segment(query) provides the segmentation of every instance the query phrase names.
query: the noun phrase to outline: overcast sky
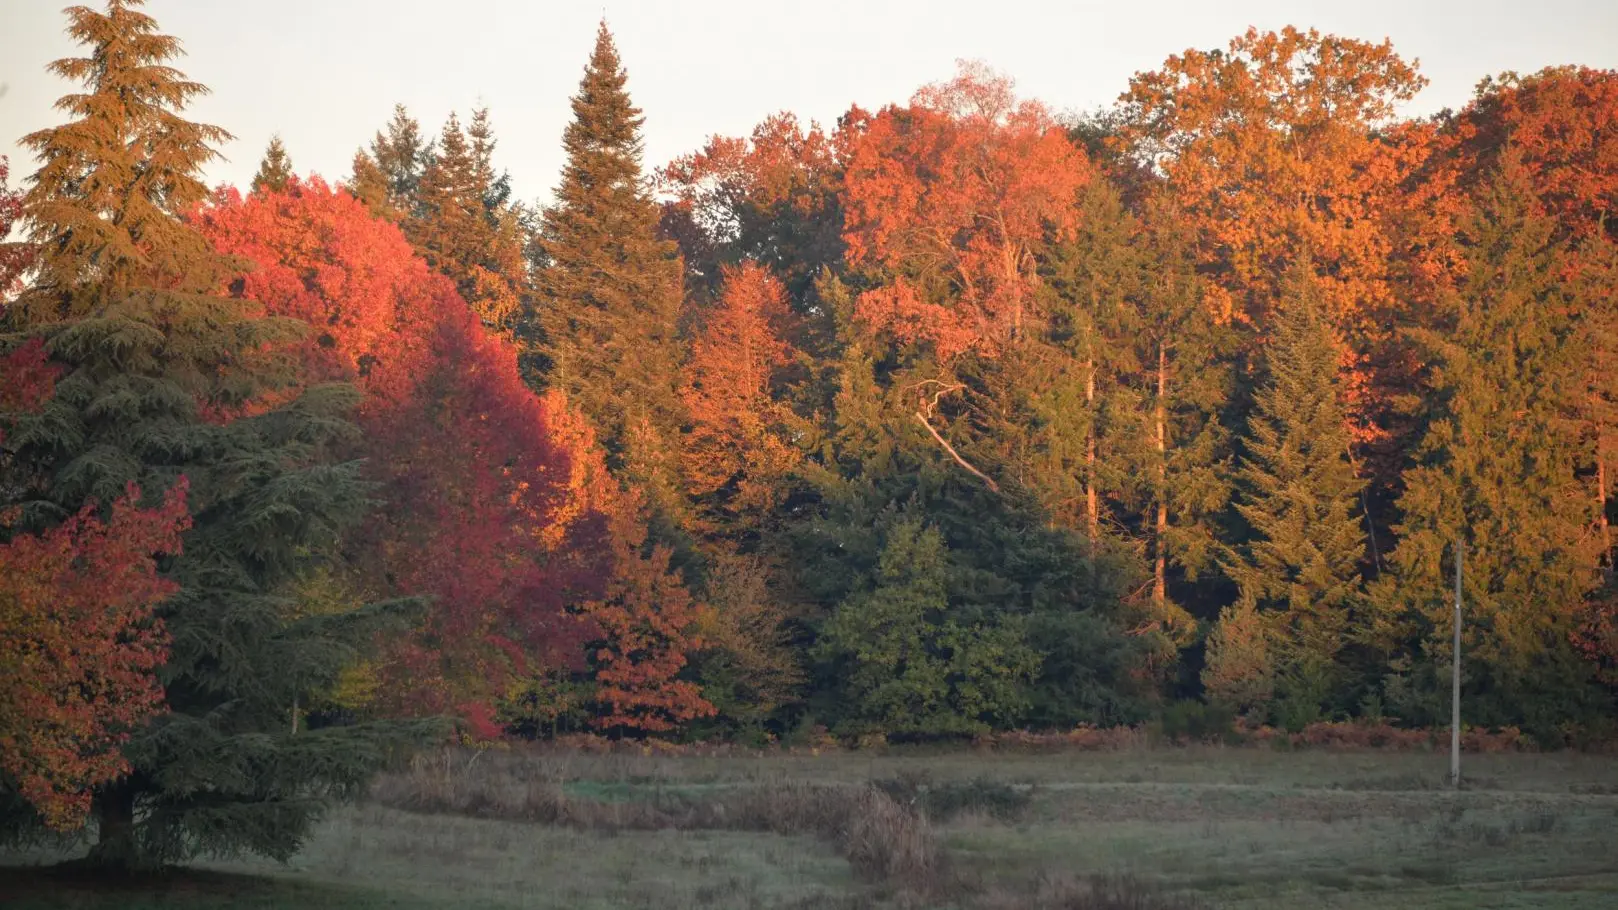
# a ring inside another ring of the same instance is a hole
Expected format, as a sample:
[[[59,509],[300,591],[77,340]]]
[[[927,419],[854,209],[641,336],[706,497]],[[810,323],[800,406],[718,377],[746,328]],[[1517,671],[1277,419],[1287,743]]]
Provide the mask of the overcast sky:
[[[186,46],[179,68],[214,91],[191,108],[192,118],[223,126],[236,136],[206,173],[210,183],[249,181],[269,135],[280,131],[299,172],[345,177],[354,151],[385,123],[395,102],[404,102],[432,135],[449,111],[489,105],[499,142],[497,164],[511,172],[519,198],[547,198],[561,166],[560,138],[598,20],[605,14],[619,44],[634,101],[645,110],[648,166],[696,148],[711,134],[743,134],[769,113],[785,109],[829,124],[854,101],[868,108],[906,99],[920,85],[951,76],[956,58],[979,58],[1014,77],[1021,92],[1061,110],[1088,110],[1113,101],[1135,74],[1187,48],[1219,48],[1250,26],[1275,30],[1287,24],[1376,41],[1387,38],[1432,81],[1408,112],[1422,114],[1463,104],[1483,75],[1571,63],[1618,69],[1618,0],[1240,0],[1113,0],[1105,3],[986,0],[772,2],[768,0],[543,0],[149,0],[145,10]],[[44,72],[47,61],[80,52],[63,35],[62,0],[0,0],[0,153],[12,156],[14,185],[33,168],[14,140],[57,119],[51,103],[73,88]]]

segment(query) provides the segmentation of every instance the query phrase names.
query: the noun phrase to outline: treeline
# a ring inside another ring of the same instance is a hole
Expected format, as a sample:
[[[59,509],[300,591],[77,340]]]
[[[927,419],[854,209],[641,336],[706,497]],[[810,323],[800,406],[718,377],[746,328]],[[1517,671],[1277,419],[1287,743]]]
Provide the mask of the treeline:
[[[1452,561],[1464,553],[1466,719],[1520,727],[1552,746],[1612,735],[1618,671],[1610,529],[1617,365],[1618,73],[1571,67],[1485,80],[1464,110],[1413,121],[1394,116],[1425,82],[1391,47],[1288,29],[1179,55],[1133,78],[1114,108],[1064,120],[978,65],[875,113],[853,107],[830,129],[782,114],[647,173],[624,68],[604,24],[573,100],[566,165],[550,206],[513,199],[489,110],[452,115],[433,137],[401,106],[336,185],[300,175],[275,139],[249,189],[206,189],[198,175],[227,133],[180,116],[201,87],[165,65],[180,50],[132,0],[110,0],[105,11],[69,9],[70,31],[88,50],[51,71],[85,87],[60,103],[68,122],[24,137],[40,170],[0,201],[0,291],[0,807],[10,831],[97,825],[96,859],[128,866],[217,849],[289,855],[328,798],[354,793],[394,747],[454,732],[470,739],[577,731],[760,741],[812,731],[911,739],[1144,722],[1178,701],[1295,729],[1317,720],[1363,718],[1420,726],[1447,723]]]

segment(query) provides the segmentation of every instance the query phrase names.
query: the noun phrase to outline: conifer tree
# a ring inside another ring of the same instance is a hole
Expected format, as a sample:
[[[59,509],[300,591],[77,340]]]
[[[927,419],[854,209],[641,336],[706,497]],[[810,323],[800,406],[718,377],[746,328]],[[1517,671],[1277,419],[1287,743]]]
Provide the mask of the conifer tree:
[[[1350,456],[1351,435],[1339,377],[1340,350],[1308,262],[1293,267],[1267,347],[1264,379],[1256,394],[1237,478],[1240,492],[1236,507],[1249,529],[1225,568],[1240,589],[1241,609],[1256,609],[1276,625],[1281,696],[1296,720],[1311,720],[1341,680],[1335,666],[1360,606],[1360,565],[1365,553],[1364,532],[1356,503],[1364,485]]]
[[[470,144],[454,113],[445,124],[433,159],[419,181],[416,210],[404,223],[406,235],[430,266],[455,282],[458,291],[486,327],[509,336],[514,327],[526,283],[524,243],[516,216],[501,203],[490,204],[502,196],[491,166],[493,141],[485,110],[473,115],[478,134]]]
[[[848,732],[884,731],[938,733],[978,732],[994,722],[1007,720],[1023,707],[1027,684],[1038,666],[1038,657],[1025,645],[1018,619],[1003,617],[991,626],[967,625],[948,616],[946,547],[940,534],[914,518],[900,518],[887,528],[873,585],[843,600],[824,627],[817,649],[822,659],[838,662],[845,695],[843,728]]]
[[[1133,341],[1133,374],[1125,378],[1139,406],[1116,419],[1117,432],[1136,442],[1134,453],[1125,457],[1135,478],[1125,493],[1139,510],[1136,533],[1149,543],[1152,577],[1151,602],[1156,624],[1185,646],[1193,629],[1187,609],[1176,601],[1169,585],[1174,579],[1195,580],[1213,564],[1216,548],[1215,519],[1229,503],[1229,437],[1219,418],[1231,395],[1229,356],[1234,346],[1230,327],[1211,312],[1204,292],[1208,289],[1194,265],[1194,236],[1173,203],[1161,196],[1148,201],[1141,246],[1143,276],[1127,324]]]
[[[192,519],[181,554],[163,559],[160,572],[179,589],[157,612],[173,643],[160,675],[168,711],[133,732],[124,750],[130,773],[95,788],[90,805],[98,836],[92,860],[123,867],[171,861],[199,851],[290,856],[331,797],[356,793],[381,758],[384,739],[399,728],[364,726],[298,733],[289,723],[301,698],[327,685],[400,604],[296,620],[285,592],[363,512],[367,495],[354,464],[334,457],[355,432],[345,416],[358,398],[348,386],[279,391],[281,358],[274,354],[300,333],[297,322],[257,317],[251,305],[217,295],[236,268],[178,216],[208,195],[197,175],[225,131],[182,119],[185,104],[206,89],[164,64],[179,54],[178,39],[161,34],[138,0],[110,0],[105,12],[71,7],[69,33],[91,52],[51,64],[51,71],[87,86],[59,103],[71,119],[23,139],[43,162],[23,203],[28,236],[41,252],[34,280],[6,315],[0,349],[41,339],[61,377],[38,413],[7,418],[0,509],[15,508],[21,530],[48,530],[93,500],[111,504],[133,483],[153,502],[184,480]]]
[[[280,192],[285,190],[288,180],[293,174],[293,166],[278,133],[270,139],[258,171],[252,181],[251,187],[254,192],[261,192],[265,191]]]
[[[682,418],[676,387],[680,359],[677,332],[683,273],[674,244],[658,237],[659,211],[642,179],[642,117],[625,90],[627,77],[604,21],[577,94],[571,99],[574,118],[563,135],[567,161],[554,206],[544,212],[539,239],[538,322],[523,333],[528,341],[542,328],[543,382],[564,391],[598,429],[612,469],[646,489],[655,509],[668,514],[679,497],[678,467],[673,446]]]
[[[1519,723],[1543,734],[1585,709],[1589,669],[1568,646],[1575,619],[1597,580],[1596,495],[1580,472],[1589,463],[1588,441],[1577,418],[1586,392],[1586,339],[1574,325],[1577,288],[1565,280],[1565,248],[1554,239],[1555,223],[1541,213],[1516,150],[1506,149],[1497,175],[1483,190],[1458,239],[1466,267],[1456,288],[1444,296],[1434,327],[1415,332],[1431,370],[1430,421],[1399,500],[1399,542],[1378,592],[1389,621],[1411,638],[1418,664],[1448,666],[1450,658],[1450,599],[1453,544],[1464,545],[1464,664],[1472,723]],[[1437,717],[1412,717],[1415,722],[1435,722]]]
[[[423,140],[418,122],[411,117],[403,104],[396,104],[386,131],[377,131],[368,150],[357,151],[349,184],[351,192],[367,204],[375,215],[398,222],[416,212],[421,179],[435,156],[433,145]]]

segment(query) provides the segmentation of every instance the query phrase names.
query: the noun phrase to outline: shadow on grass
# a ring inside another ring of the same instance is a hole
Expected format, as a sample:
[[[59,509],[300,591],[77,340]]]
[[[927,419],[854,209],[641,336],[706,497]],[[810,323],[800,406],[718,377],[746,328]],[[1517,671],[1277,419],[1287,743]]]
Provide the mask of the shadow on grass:
[[[359,908],[398,908],[408,910],[433,906],[426,903],[403,902],[394,897],[362,889],[337,886],[321,886],[257,876],[179,868],[135,874],[110,874],[72,862],[48,866],[0,866],[0,906],[12,910],[155,910],[171,908],[248,908],[268,910]]]

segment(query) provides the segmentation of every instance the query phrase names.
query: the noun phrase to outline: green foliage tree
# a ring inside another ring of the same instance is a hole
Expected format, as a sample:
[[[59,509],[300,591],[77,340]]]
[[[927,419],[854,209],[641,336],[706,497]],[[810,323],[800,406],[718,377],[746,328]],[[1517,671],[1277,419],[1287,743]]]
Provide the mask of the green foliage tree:
[[[1457,287],[1443,296],[1433,324],[1414,333],[1430,366],[1429,420],[1399,501],[1399,543],[1377,591],[1387,630],[1411,652],[1404,656],[1418,682],[1433,678],[1423,667],[1450,665],[1450,555],[1457,540],[1464,546],[1465,633],[1463,647],[1470,723],[1519,723],[1542,735],[1553,735],[1560,723],[1592,711],[1589,664],[1580,661],[1569,644],[1575,617],[1597,582],[1600,539],[1595,533],[1597,496],[1583,473],[1591,454],[1577,417],[1586,393],[1587,336],[1576,329],[1576,284],[1565,281],[1566,247],[1554,239],[1555,223],[1542,214],[1517,153],[1508,148],[1492,181],[1482,189],[1457,241],[1466,266]],[[1439,717],[1417,716],[1415,722],[1443,722]]]
[[[260,166],[251,183],[251,187],[254,192],[272,191],[279,192],[285,190],[288,180],[294,173],[290,157],[286,151],[280,136],[276,133],[270,139]]]
[[[462,129],[458,118],[452,113],[440,135],[432,161],[427,165],[417,185],[415,210],[403,223],[406,236],[430,266],[453,280],[459,293],[487,328],[511,336],[527,288],[526,237],[519,213],[504,204],[509,191],[500,187],[492,166],[493,136],[486,110],[475,111],[472,125],[475,135]]]
[[[642,178],[641,112],[633,106],[625,88],[627,77],[604,21],[572,106],[574,118],[563,135],[567,161],[554,205],[544,211],[538,239],[537,313],[526,320],[518,341],[538,347],[542,382],[565,391],[597,428],[613,471],[647,489],[653,508],[665,515],[677,511],[680,494],[674,444],[683,417],[676,387],[680,358],[677,325],[682,298],[683,270],[673,243],[658,238],[659,211]]]
[[[155,498],[186,478],[193,521],[180,554],[161,561],[161,571],[180,591],[157,610],[173,642],[160,676],[169,710],[133,733],[124,750],[132,771],[93,792],[94,861],[123,867],[171,861],[199,852],[291,856],[331,798],[356,794],[403,728],[387,724],[294,732],[298,701],[327,688],[378,628],[403,616],[408,605],[398,602],[298,620],[286,594],[301,575],[318,567],[368,504],[357,463],[340,460],[355,431],[346,418],[358,395],[344,385],[295,390],[276,352],[301,333],[297,322],[259,317],[252,304],[218,295],[237,264],[215,253],[180,216],[208,195],[197,173],[225,131],[185,121],[179,113],[204,88],[165,65],[180,49],[133,0],[111,0],[104,13],[78,6],[69,10],[69,33],[91,53],[53,63],[50,71],[88,86],[60,103],[71,119],[23,139],[43,162],[23,203],[28,235],[41,252],[36,278],[7,312],[0,348],[41,338],[60,372],[55,394],[37,414],[18,416],[6,426],[0,509],[16,507],[22,529],[50,528],[92,500],[109,504],[132,482]]]
[[[1341,344],[1335,338],[1309,265],[1297,265],[1286,284],[1265,354],[1264,376],[1255,397],[1237,477],[1239,489],[1235,507],[1246,523],[1243,539],[1226,560],[1226,571],[1239,587],[1240,605],[1226,609],[1228,622],[1250,621],[1244,610],[1256,610],[1274,626],[1279,695],[1293,725],[1316,719],[1344,681],[1338,659],[1345,645],[1359,636],[1356,626],[1363,620],[1361,566],[1365,553],[1365,534],[1357,503],[1364,485],[1350,456],[1351,438],[1339,377]],[[1229,670],[1210,660],[1209,694],[1220,694],[1213,680]],[[1233,634],[1224,637],[1227,648],[1236,640]]]
[[[822,629],[817,654],[840,665],[846,714],[841,727],[846,733],[873,730],[894,733],[955,734],[981,731],[1016,716],[1026,695],[1026,683],[1037,669],[1038,657],[1026,646],[1018,621],[1004,616],[996,623],[968,626],[948,617],[947,569],[942,535],[913,518],[900,518],[887,530],[873,585],[843,600]]]
[[[422,138],[419,124],[402,104],[396,104],[390,121],[385,130],[377,132],[368,149],[361,148],[356,154],[348,186],[355,196],[364,201],[373,214],[399,223],[416,211],[421,180],[436,155],[433,145]]]

